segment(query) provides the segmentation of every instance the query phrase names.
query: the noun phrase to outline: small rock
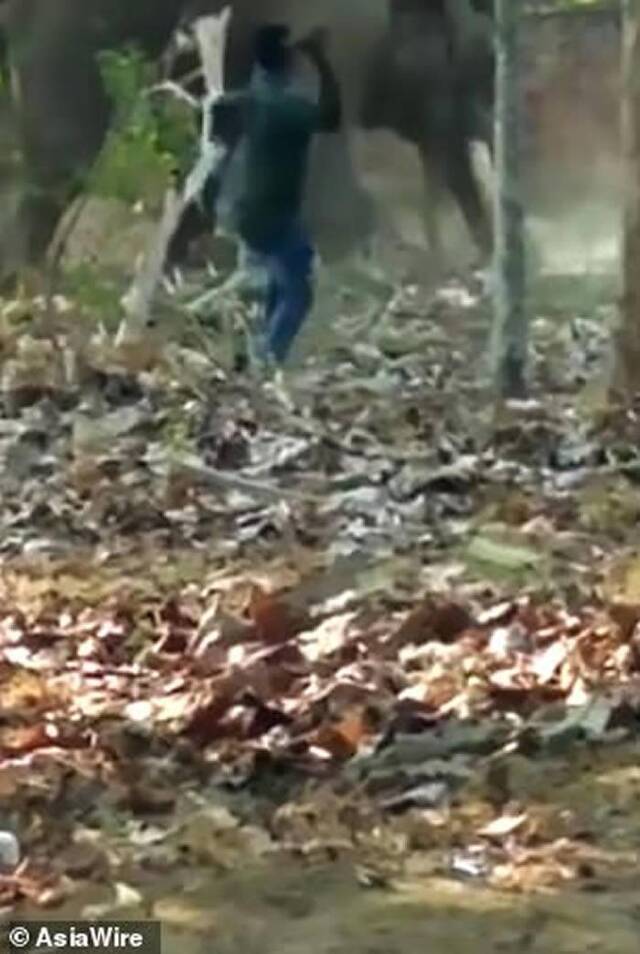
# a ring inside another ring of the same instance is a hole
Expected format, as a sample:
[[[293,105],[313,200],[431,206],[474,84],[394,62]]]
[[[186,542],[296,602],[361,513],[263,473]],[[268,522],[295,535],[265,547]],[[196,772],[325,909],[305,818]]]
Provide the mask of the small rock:
[[[0,872],[9,872],[14,870],[20,862],[20,855],[21,855],[19,843],[16,837],[12,832],[4,831],[0,831]]]
[[[401,812],[410,808],[434,808],[440,806],[447,798],[449,794],[449,786],[444,781],[436,781],[419,785],[386,800],[383,804],[384,809],[391,812]]]

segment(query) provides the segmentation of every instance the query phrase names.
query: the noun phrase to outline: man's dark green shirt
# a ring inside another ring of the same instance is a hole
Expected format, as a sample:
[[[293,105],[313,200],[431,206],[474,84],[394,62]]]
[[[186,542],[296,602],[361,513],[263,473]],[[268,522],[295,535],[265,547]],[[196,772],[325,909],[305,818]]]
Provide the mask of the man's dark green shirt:
[[[310,144],[313,134],[319,130],[321,118],[318,106],[288,85],[256,75],[247,90],[225,94],[216,104],[216,109],[238,114],[240,134],[222,181],[218,203],[218,216],[226,226],[236,232],[250,245],[261,245],[298,217],[303,199]]]

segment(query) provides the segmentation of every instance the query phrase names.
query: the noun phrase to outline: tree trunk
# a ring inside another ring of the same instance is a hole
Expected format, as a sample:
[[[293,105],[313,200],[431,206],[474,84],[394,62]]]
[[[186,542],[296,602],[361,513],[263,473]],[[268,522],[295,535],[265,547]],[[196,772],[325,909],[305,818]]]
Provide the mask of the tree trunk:
[[[519,29],[521,0],[495,0],[496,63],[495,146],[495,258],[494,317],[491,351],[497,392],[503,397],[523,397],[526,390],[525,378],[528,337],[528,316],[525,307],[525,264],[524,215],[522,199],[520,142],[521,109]]]
[[[610,393],[613,398],[629,401],[640,389],[640,5],[638,0],[623,0],[622,93],[621,114],[623,151],[625,170],[625,193],[622,259],[622,289],[618,324],[613,337],[613,357]]]

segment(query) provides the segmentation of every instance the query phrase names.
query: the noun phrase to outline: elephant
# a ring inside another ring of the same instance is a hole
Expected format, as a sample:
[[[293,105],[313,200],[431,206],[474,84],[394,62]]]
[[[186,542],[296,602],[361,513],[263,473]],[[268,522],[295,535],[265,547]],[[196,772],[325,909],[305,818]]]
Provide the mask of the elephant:
[[[464,31],[455,18],[460,15],[460,0],[393,0],[392,0],[388,28],[374,50],[366,76],[367,81],[358,118],[361,126],[368,129],[386,128],[417,147],[423,169],[426,196],[425,225],[431,251],[438,260],[442,258],[437,212],[440,196],[447,191],[458,205],[481,256],[488,257],[492,247],[492,228],[489,214],[473,168],[471,145],[475,139],[492,148],[493,54],[491,20],[482,12],[474,11],[473,29]]]
[[[207,13],[217,13],[231,2],[232,16],[225,62],[225,82],[228,88],[242,84],[249,74],[252,27],[268,20],[284,20],[299,34],[321,22],[329,26],[332,36],[332,55],[342,86],[348,121],[391,129],[418,147],[433,180],[454,193],[480,246],[487,247],[486,225],[466,164],[472,121],[455,122],[449,113],[466,108],[466,97],[476,95],[466,72],[473,72],[465,54],[455,53],[455,39],[460,40],[460,17],[448,16],[449,8],[470,7],[472,0],[350,0],[325,0],[320,11],[304,0],[233,0],[33,0],[0,0],[3,32],[10,65],[13,104],[26,176],[13,227],[2,230],[14,262],[36,263],[43,258],[61,216],[100,151],[109,126],[111,106],[101,75],[97,56],[102,50],[135,44],[150,58],[159,58],[179,25]],[[371,82],[382,62],[393,74],[389,86],[418,103],[424,99],[426,105],[411,116],[401,96],[394,109],[380,116],[365,105],[371,101]],[[441,92],[450,117],[433,123],[428,110],[438,110]],[[408,33],[419,20],[423,50]],[[409,70],[402,64],[408,40]],[[418,68],[419,55],[426,56],[427,67]],[[8,250],[0,248],[0,271]],[[446,172],[451,161],[456,173]]]
[[[442,194],[450,194],[459,207],[481,258],[486,259],[493,245],[490,217],[473,167],[471,146],[474,139],[482,142],[492,151],[494,66],[492,0],[384,0],[383,4],[370,0],[367,17],[357,0],[332,13],[337,35],[331,50],[343,88],[348,124],[362,129],[390,131],[417,148],[423,169],[425,193],[424,223],[427,240],[434,258],[443,261],[437,211]],[[264,5],[246,4],[232,23],[227,53],[226,75],[229,86],[241,86],[248,80],[251,67],[250,37],[253,29],[264,16]],[[318,208],[326,204],[338,180],[329,157],[323,157],[313,178],[310,199],[318,194]],[[351,219],[358,219],[361,233],[373,216],[362,196],[355,196],[352,188],[351,197],[339,196]],[[285,15],[286,0],[271,12]],[[313,24],[313,10],[304,24]],[[341,168],[349,175],[346,161]]]
[[[486,7],[487,0],[475,0],[479,7],[471,7],[468,0],[388,0],[373,21],[362,21],[362,10],[354,20],[353,8],[343,14],[332,52],[342,83],[349,125],[371,130],[388,130],[417,148],[423,167],[426,198],[424,216],[426,236],[434,259],[443,264],[438,215],[439,198],[448,192],[460,208],[480,255],[486,259],[492,248],[492,232],[489,214],[472,164],[471,140],[479,140],[492,147],[493,53],[492,22]],[[375,226],[375,208],[358,183],[343,136],[316,144],[316,161],[312,167],[305,209],[325,260],[338,258],[369,237]],[[252,71],[250,37],[264,16],[264,7],[242,7],[231,23],[225,67],[226,83],[233,88],[246,84]],[[176,235],[172,258],[180,259],[191,236],[211,225],[200,210],[190,208]],[[270,5],[271,15],[285,17],[287,3]],[[364,23],[368,29],[354,31],[352,26]]]

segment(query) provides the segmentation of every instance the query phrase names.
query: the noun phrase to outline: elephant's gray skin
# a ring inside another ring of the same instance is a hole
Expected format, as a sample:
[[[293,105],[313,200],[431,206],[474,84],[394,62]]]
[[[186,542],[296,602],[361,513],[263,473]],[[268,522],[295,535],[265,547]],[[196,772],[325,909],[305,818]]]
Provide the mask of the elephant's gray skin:
[[[471,160],[471,140],[481,140],[491,148],[494,62],[491,19],[481,8],[488,0],[475,0],[473,10],[466,0],[369,0],[367,17],[361,0],[355,0],[338,10],[328,0],[324,8],[332,28],[331,54],[342,85],[347,124],[388,130],[417,147],[423,165],[425,181],[425,229],[434,258],[443,260],[437,211],[441,195],[448,192],[458,204],[481,256],[486,259],[492,244],[490,218]],[[306,210],[324,258],[336,258],[367,237],[374,225],[374,213],[367,195],[359,188],[342,140],[315,145],[322,153],[312,165]],[[251,34],[265,16],[265,5],[243,4],[238,0],[228,39],[225,76],[229,88],[246,84],[251,70]],[[269,9],[272,18],[293,18],[299,30],[313,24],[313,19],[304,20],[299,0],[270,0]],[[180,257],[191,236],[208,225],[196,209],[190,210],[176,236],[175,257]],[[334,229],[327,229],[327,218],[336,220]]]
[[[27,182],[18,210],[16,228],[3,230],[2,238],[10,242],[14,259],[36,263],[43,258],[59,219],[70,199],[82,186],[83,176],[97,156],[108,128],[111,107],[101,80],[97,56],[100,51],[135,43],[150,57],[159,57],[180,22],[197,15],[221,10],[226,0],[0,0],[13,84],[13,97]],[[487,246],[483,213],[475,207],[476,195],[467,171],[469,123],[456,123],[447,112],[463,103],[470,84],[462,78],[464,70],[443,33],[443,13],[449,4],[469,4],[472,0],[349,0],[325,0],[321,5],[299,0],[232,0],[233,11],[225,69],[227,87],[241,83],[248,76],[251,27],[270,19],[287,21],[297,35],[321,22],[331,31],[331,55],[343,87],[348,122],[361,119],[363,96],[371,95],[367,80],[383,61],[390,68],[385,115],[369,116],[368,125],[386,126],[417,145],[433,173],[455,194],[480,245]],[[419,33],[423,46],[406,34],[410,16],[422,17]],[[412,64],[408,70],[401,64],[407,55]],[[397,90],[398,100],[392,103],[391,89]],[[412,3],[413,12],[399,8]],[[406,104],[424,105],[412,111]]]
[[[490,216],[474,171],[471,150],[472,140],[483,140],[490,147],[493,86],[493,52],[490,31],[475,33],[465,48],[461,46],[443,0],[392,0],[389,27],[373,53],[359,118],[362,127],[389,129],[418,148],[424,172],[426,190],[425,223],[430,246],[436,255],[441,256],[439,230],[435,212],[439,195],[448,191],[457,203],[480,253],[485,257],[491,252],[492,236]],[[456,57],[456,47],[465,52]]]

